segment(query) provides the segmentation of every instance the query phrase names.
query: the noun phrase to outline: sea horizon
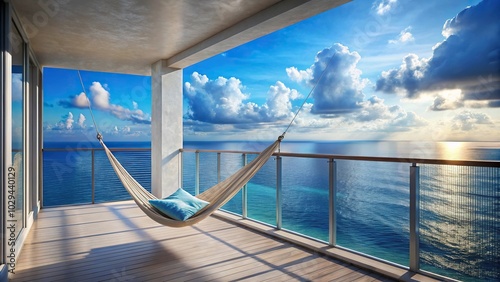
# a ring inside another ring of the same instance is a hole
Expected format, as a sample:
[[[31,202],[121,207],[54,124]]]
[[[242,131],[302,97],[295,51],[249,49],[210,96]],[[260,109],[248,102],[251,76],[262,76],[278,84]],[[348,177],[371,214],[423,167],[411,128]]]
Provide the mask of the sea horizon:
[[[391,157],[413,159],[424,159],[422,158],[453,160],[479,160],[500,161],[500,142],[490,141],[415,141],[393,140],[286,140],[281,143],[280,152],[307,154],[322,154],[352,156],[379,157]],[[210,140],[198,141],[185,140],[182,148],[189,149],[224,150],[254,152],[258,153],[271,144],[272,140],[261,141],[247,140],[210,141]],[[88,141],[83,142],[77,141],[44,141],[44,149],[87,149],[102,148],[97,141],[92,142]],[[151,148],[151,141],[107,141],[106,145],[110,148]]]

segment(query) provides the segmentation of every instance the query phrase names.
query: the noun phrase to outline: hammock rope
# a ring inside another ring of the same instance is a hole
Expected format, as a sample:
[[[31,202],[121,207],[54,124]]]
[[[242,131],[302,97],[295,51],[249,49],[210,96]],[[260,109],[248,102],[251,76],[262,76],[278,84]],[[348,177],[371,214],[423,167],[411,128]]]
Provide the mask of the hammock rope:
[[[78,70],[78,74],[79,78],[83,91],[88,103],[88,108],[90,112],[91,116],[94,126],[97,135],[97,139],[100,140],[102,139],[102,136],[99,131],[94,116],[91,106],[91,103],[86,91],[81,75],[80,70]]]
[[[301,105],[295,113],[292,119],[281,136],[284,138],[285,135],[295,120],[299,113],[303,108],[305,104],[312,94],[316,88],[317,86],[324,76],[326,72],[326,71],[331,64],[333,60],[334,56],[331,56],[322,72],[320,76],[309,92],[307,96],[303,101]]]

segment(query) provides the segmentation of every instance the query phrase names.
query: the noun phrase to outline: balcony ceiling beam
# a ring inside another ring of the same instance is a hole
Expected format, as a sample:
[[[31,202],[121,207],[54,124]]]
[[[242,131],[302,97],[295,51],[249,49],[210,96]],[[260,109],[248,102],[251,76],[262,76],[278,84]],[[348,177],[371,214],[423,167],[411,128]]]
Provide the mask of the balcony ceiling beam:
[[[311,0],[307,1],[299,0],[289,0],[285,1],[281,1],[268,8],[241,21],[224,30],[173,56],[167,60],[169,67],[178,68],[183,68],[191,65],[233,48],[293,24],[350,1],[351,0]]]
[[[112,0],[108,1],[96,0],[79,1],[75,0],[9,0],[22,24],[22,28],[30,41],[30,46],[41,65],[53,67],[146,75],[151,75],[151,65],[161,60],[166,61],[170,68],[183,68],[277,30],[345,3],[350,0],[259,0],[245,1],[223,0],[163,0]]]

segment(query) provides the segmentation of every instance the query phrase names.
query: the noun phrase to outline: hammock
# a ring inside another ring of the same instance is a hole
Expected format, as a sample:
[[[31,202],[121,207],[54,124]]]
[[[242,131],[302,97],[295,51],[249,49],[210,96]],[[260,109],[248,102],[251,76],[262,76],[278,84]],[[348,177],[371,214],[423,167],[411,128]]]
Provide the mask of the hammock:
[[[171,218],[152,206],[149,200],[159,199],[145,189],[129,174],[103,142],[102,137],[98,130],[87,93],[86,93],[82,78],[79,69],[78,74],[83,90],[88,101],[88,106],[97,135],[99,141],[104,149],[113,168],[124,186],[138,206],[145,214],[155,221],[163,225],[174,227],[181,227],[190,226],[206,218],[220,208],[239,192],[239,191],[262,167],[277,149],[284,136],[292,124],[310,96],[325,73],[325,72],[324,69],[320,77],[298,109],[283,134],[279,136],[277,140],[264,150],[251,162],[226,179],[195,197],[210,203],[185,221],[183,221]],[[325,69],[326,70],[334,57],[332,55]]]
[[[145,189],[129,174],[103,142],[102,137],[98,133],[98,138],[114,170],[124,186],[140,209],[149,217],[160,224],[171,227],[181,227],[190,226],[206,218],[221,207],[237,194],[242,187],[251,179],[273,154],[278,147],[283,138],[283,134],[277,140],[264,150],[252,161],[233,174],[229,177],[195,197],[210,203],[206,207],[202,209],[188,219],[184,221],[177,220],[169,217],[151,205],[149,199],[159,199]]]

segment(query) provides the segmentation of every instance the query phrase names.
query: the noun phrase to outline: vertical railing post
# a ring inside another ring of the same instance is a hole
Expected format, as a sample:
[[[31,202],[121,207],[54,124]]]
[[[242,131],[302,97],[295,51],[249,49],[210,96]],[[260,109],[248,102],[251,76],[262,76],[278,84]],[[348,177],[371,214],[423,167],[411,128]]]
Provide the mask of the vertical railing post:
[[[95,149],[92,149],[91,152],[91,199],[93,205],[95,202]]]
[[[218,184],[221,180],[221,154],[219,151],[217,154],[217,182]]]
[[[200,160],[199,151],[196,151],[195,154],[195,195],[198,195],[200,192]]]
[[[242,217],[246,219],[248,217],[247,208],[247,184],[245,184],[242,189]],[[243,166],[246,166],[247,164],[247,154],[243,153]]]
[[[329,246],[335,246],[336,244],[336,188],[337,190],[336,183],[336,163],[332,157],[329,161]]]
[[[281,230],[282,226],[282,160],[281,156],[278,155],[276,158],[276,228]]]
[[[420,267],[419,264],[420,260],[419,241],[419,168],[414,162],[410,168],[410,227],[409,225],[410,233],[410,271],[418,271]]]

